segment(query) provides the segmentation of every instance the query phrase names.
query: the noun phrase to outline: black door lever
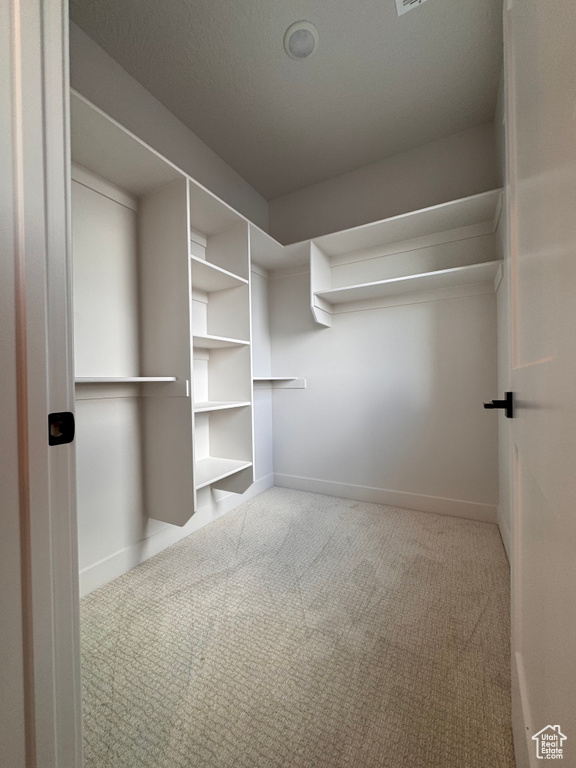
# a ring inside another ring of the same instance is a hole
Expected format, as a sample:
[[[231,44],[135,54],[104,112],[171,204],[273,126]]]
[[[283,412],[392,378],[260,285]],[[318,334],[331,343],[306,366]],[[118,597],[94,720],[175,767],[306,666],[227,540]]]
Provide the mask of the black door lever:
[[[505,392],[505,400],[493,400],[489,403],[484,403],[484,409],[504,409],[507,418],[513,418],[514,414],[514,403],[513,392]]]
[[[75,435],[75,423],[74,414],[70,412],[57,412],[55,413],[50,413],[48,417],[48,422],[49,432],[48,430],[49,445],[52,446],[71,443]]]

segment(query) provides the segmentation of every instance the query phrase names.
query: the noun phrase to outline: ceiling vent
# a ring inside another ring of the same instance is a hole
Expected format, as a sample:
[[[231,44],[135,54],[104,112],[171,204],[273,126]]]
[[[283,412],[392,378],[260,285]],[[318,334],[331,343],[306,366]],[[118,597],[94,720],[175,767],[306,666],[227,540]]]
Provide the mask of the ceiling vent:
[[[305,21],[298,21],[291,25],[286,31],[284,38],[284,47],[287,54],[294,59],[303,59],[307,58],[313,54],[318,46],[319,38],[318,30],[312,23]]]
[[[399,16],[417,7],[427,0],[395,0],[397,9],[398,15]]]

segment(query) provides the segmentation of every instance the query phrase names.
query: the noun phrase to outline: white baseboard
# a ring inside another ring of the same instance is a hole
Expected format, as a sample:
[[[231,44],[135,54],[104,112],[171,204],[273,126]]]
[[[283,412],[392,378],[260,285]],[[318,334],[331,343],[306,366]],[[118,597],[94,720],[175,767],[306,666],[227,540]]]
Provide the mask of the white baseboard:
[[[409,493],[322,480],[282,474],[274,474],[274,485],[283,487],[397,507],[440,514],[492,523],[497,523],[496,505],[487,504]]]
[[[511,564],[511,546],[512,548],[511,534],[508,522],[504,516],[499,505],[497,508],[497,520],[501,536],[508,560],[509,564]]]
[[[183,527],[168,525],[142,541],[124,548],[80,571],[80,595],[84,596],[123,574],[182,539],[274,485],[392,506],[442,514],[493,523],[497,522],[496,505],[491,505],[408,493],[281,474],[269,475],[258,480],[243,494],[218,494],[219,500],[199,508],[189,522]]]
[[[539,762],[536,756],[535,742],[531,740],[538,728],[543,727],[539,725],[535,728],[530,714],[521,653],[512,653],[512,722],[516,768],[537,768]]]
[[[240,495],[232,493],[218,494],[219,500],[198,509],[188,523],[182,527],[168,525],[142,541],[124,548],[80,571],[80,596],[82,597],[118,577],[187,536],[273,486],[275,477],[271,474],[256,481],[245,493]]]

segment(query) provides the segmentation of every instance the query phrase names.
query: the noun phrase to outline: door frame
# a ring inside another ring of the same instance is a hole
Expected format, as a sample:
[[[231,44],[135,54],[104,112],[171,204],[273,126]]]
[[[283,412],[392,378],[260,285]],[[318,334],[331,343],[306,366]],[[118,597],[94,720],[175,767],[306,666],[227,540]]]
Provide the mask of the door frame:
[[[509,454],[506,458],[507,466],[509,497],[507,501],[510,518],[508,522],[510,526],[510,626],[511,698],[511,713],[516,763],[523,768],[531,764],[529,745],[531,724],[525,707],[527,702],[521,662],[517,649],[517,616],[519,592],[518,575],[520,552],[520,532],[521,522],[518,506],[518,494],[515,487],[514,443],[509,432],[506,446]],[[507,209],[506,222],[506,260],[507,279],[506,283],[508,323],[507,332],[507,353],[506,388],[510,389],[515,354],[513,332],[513,324],[515,320],[515,297],[511,269],[511,261],[517,257],[516,208],[516,193],[513,162],[516,145],[514,101],[511,92],[511,75],[514,54],[513,41],[510,28],[510,16],[515,0],[508,0],[503,7],[503,57],[505,136],[505,204]],[[505,428],[510,429],[510,425],[506,423]]]
[[[0,281],[2,328],[0,335],[4,388],[0,411],[5,429],[0,430],[0,447],[5,473],[2,478],[6,535],[0,546],[8,564],[2,572],[10,629],[0,634],[0,651],[10,679],[2,711],[10,719],[0,733],[3,751],[15,768],[78,768],[82,765],[78,575],[76,521],[74,444],[48,446],[48,413],[74,410],[71,293],[69,143],[68,4],[62,0],[1,0],[0,47],[5,57],[0,82],[0,153],[7,172],[0,174],[2,277]]]

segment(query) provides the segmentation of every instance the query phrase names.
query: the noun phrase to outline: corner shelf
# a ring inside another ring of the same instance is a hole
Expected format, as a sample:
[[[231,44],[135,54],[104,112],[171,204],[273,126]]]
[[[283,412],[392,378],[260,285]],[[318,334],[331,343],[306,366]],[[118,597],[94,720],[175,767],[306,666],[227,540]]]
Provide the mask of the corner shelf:
[[[249,346],[250,342],[245,340],[233,339],[233,338],[209,335],[193,335],[193,343],[195,348],[204,349],[216,349],[228,347],[236,347]]]
[[[331,327],[333,314],[361,309],[374,309],[402,303],[422,302],[495,291],[499,283],[500,264],[494,235],[498,225],[502,204],[502,190],[498,189],[320,237],[310,240],[311,308],[316,323]]]
[[[458,235],[473,235],[493,233],[496,229],[501,209],[502,189],[495,189],[490,191],[454,200],[330,234],[314,238],[313,242],[330,256],[350,254],[372,248],[408,242],[421,238],[428,238],[436,235],[470,228],[470,232],[459,232]]]
[[[195,466],[195,481],[196,490],[203,488],[252,466],[252,462],[230,459],[214,457],[210,457],[197,460]]]
[[[351,302],[437,289],[492,281],[496,278],[501,261],[492,261],[483,263],[399,277],[378,281],[315,292],[313,297],[318,297],[331,306]]]
[[[248,284],[248,280],[196,256],[191,256],[192,274],[192,283],[194,288],[209,293],[228,289]]]

